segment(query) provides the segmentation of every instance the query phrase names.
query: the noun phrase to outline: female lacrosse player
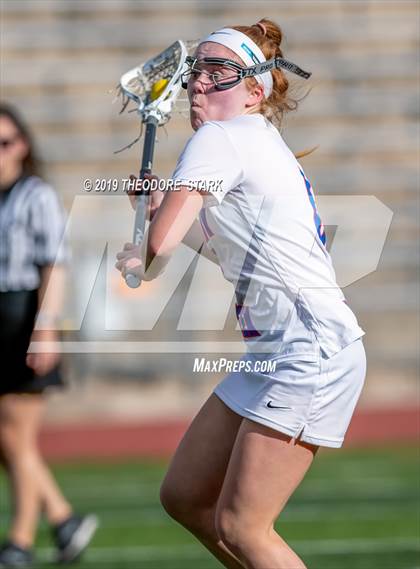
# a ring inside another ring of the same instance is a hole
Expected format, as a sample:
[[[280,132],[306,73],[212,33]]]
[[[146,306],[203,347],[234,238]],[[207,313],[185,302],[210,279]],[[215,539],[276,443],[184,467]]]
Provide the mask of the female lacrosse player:
[[[64,214],[55,192],[39,176],[39,163],[36,158],[30,133],[15,110],[9,106],[2,104],[0,110],[0,342],[1,368],[0,391],[0,456],[10,479],[14,510],[7,540],[0,549],[0,567],[32,567],[32,548],[40,511],[43,510],[52,527],[60,561],[72,561],[88,543],[96,526],[94,517],[73,515],[72,509],[53,479],[39,452],[37,438],[45,405],[45,390],[63,385],[57,354],[51,353],[26,354],[31,338],[41,341],[58,341],[55,323],[59,313],[64,274],[63,269],[64,256],[59,247],[64,227]],[[51,280],[55,296],[39,311],[47,285]],[[37,315],[44,330],[34,331],[34,322]]]
[[[161,502],[170,515],[192,532],[226,567],[262,569],[304,568],[304,563],[274,529],[274,523],[311,464],[319,446],[341,447],[365,378],[365,354],[361,338],[364,334],[338,288],[310,182],[273,124],[296,104],[289,96],[286,70],[307,78],[308,74],[284,59],[280,48],[282,34],[278,26],[265,18],[255,25],[226,28],[212,34],[200,43],[193,58],[189,58],[188,87],[191,124],[195,132],[179,158],[173,178],[183,185],[180,191],[168,192],[153,218],[147,239],[140,248],[127,244],[118,257],[117,268],[148,280],[160,274],[172,253],[199,215],[203,233],[227,280],[235,285],[237,315],[248,350],[244,358],[251,366],[229,375],[221,382],[195,418],[176,451],[161,490]],[[265,374],[258,372],[258,362],[275,362],[275,371]]]

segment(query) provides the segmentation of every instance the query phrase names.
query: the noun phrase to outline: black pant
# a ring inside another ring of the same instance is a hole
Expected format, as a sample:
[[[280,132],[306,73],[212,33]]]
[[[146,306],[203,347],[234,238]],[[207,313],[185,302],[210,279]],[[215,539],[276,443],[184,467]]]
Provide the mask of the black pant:
[[[26,365],[26,357],[31,335],[33,331],[38,302],[38,290],[29,291],[14,291],[0,292],[0,394],[30,392],[28,393],[41,392],[47,387],[53,385],[62,385],[62,380],[57,367],[43,376],[37,376],[32,369]]]

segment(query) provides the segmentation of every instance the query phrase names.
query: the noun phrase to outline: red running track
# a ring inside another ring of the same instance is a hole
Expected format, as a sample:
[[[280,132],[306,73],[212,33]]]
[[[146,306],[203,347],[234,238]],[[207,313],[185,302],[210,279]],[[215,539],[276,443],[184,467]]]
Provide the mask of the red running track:
[[[79,424],[67,426],[52,426],[44,428],[40,437],[41,448],[47,458],[53,460],[102,459],[121,460],[129,458],[167,458],[172,454],[189,424],[189,420],[160,421],[153,422],[86,424]],[[420,407],[363,411],[357,412],[354,416],[345,440],[344,447],[400,443],[406,444],[419,441],[420,429]]]

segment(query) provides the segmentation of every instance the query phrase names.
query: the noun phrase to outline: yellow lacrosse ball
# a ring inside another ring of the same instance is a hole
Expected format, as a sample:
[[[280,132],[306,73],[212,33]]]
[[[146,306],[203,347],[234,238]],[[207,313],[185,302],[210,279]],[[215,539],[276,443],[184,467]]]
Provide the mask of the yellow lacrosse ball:
[[[168,79],[160,79],[154,83],[151,90],[151,94],[150,96],[152,101],[158,98],[162,93],[166,87],[169,81]]]

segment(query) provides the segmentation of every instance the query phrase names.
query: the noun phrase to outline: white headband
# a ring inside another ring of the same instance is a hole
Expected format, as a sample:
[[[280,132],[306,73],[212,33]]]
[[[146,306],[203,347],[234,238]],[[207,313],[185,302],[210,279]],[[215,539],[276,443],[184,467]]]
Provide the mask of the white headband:
[[[242,59],[247,67],[249,67],[266,61],[264,54],[257,44],[245,34],[232,28],[224,28],[214,32],[199,43],[212,42],[220,44],[230,49]],[[255,75],[256,80],[264,87],[264,94],[267,99],[272,92],[273,82],[271,72],[267,72],[259,75]]]

